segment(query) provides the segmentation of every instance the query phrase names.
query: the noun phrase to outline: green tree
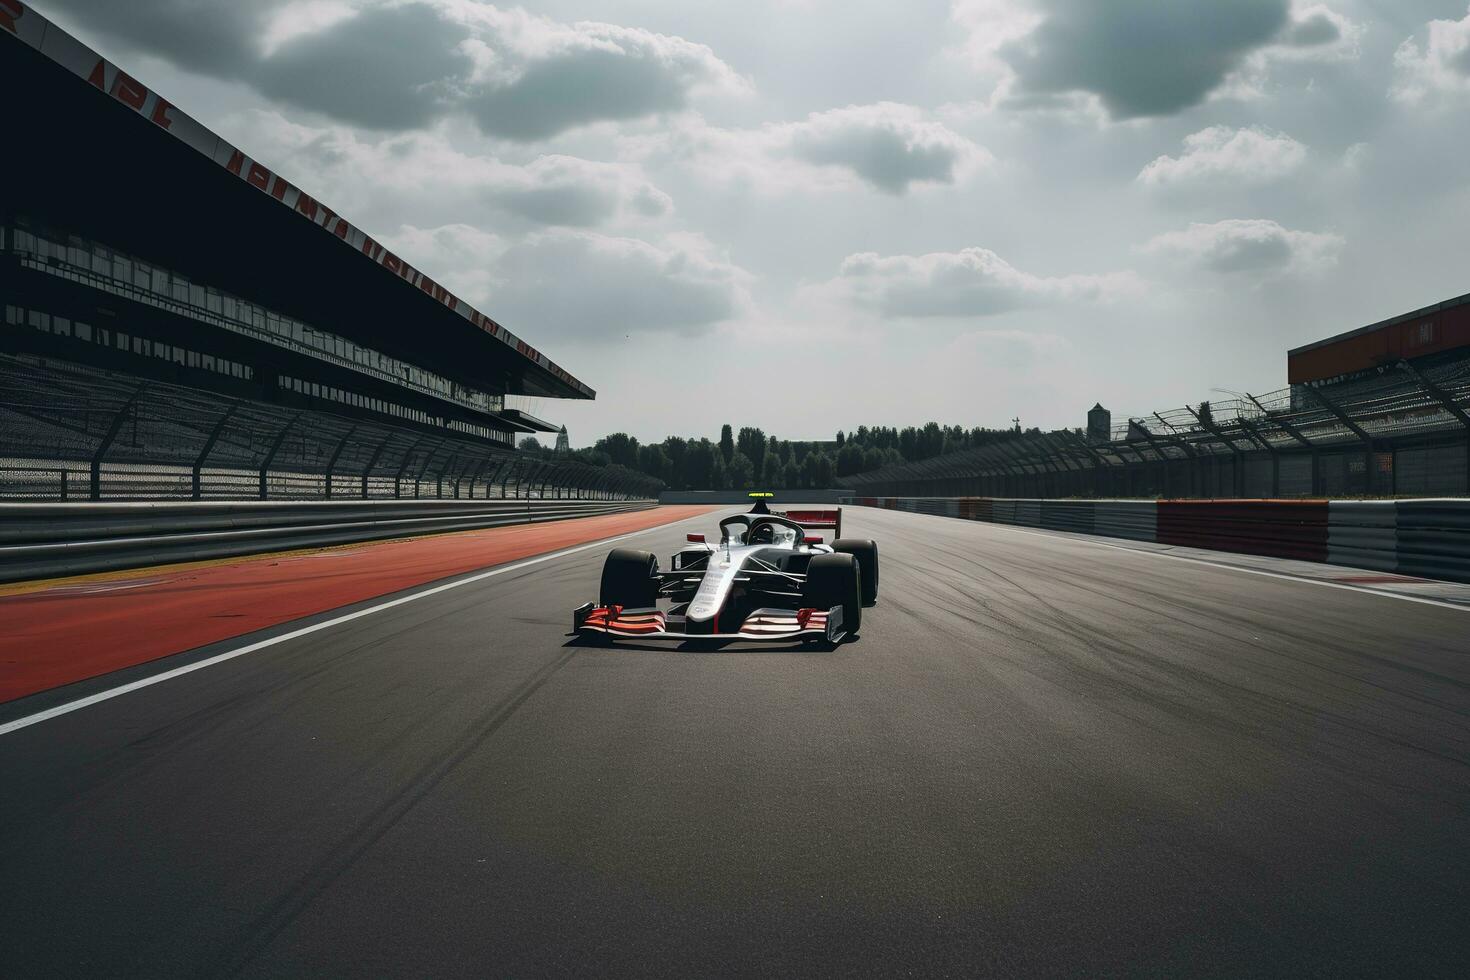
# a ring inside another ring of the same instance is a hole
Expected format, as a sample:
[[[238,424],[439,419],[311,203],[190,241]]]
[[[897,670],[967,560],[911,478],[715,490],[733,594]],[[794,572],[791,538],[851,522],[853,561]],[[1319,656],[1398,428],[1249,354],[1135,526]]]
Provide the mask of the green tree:
[[[761,489],[772,490],[785,488],[784,467],[777,452],[768,449],[765,459],[761,480]]]
[[[920,458],[918,454],[918,431],[912,427],[908,427],[899,432],[898,444],[897,448],[906,461],[916,461]]]
[[[611,460],[606,452],[594,448],[573,451],[571,455],[574,461],[592,466],[603,467],[610,465]]]
[[[766,435],[760,428],[742,427],[736,440],[736,451],[747,456],[758,470],[763,464],[766,445]]]
[[[681,437],[671,436],[663,442],[663,451],[668,461],[669,476],[667,480],[671,488],[680,489],[686,489],[690,487],[687,469],[688,441]]]
[[[726,424],[722,426],[719,444],[719,449],[723,458],[727,462],[732,457],[735,450],[735,444],[731,425]]]
[[[827,452],[819,452],[814,454],[815,464],[815,470],[812,487],[824,489],[833,487],[835,466],[832,458]]]
[[[638,469],[648,475],[669,482],[669,462],[661,446],[655,444],[640,447],[638,451]]]
[[[520,450],[527,453],[538,454],[542,452],[544,448],[537,438],[533,436],[525,436],[520,440],[519,445]]]
[[[688,469],[686,480],[690,489],[722,489],[722,483],[717,483],[714,468],[719,463],[719,480],[725,479],[725,460],[721,457],[719,448],[707,439],[701,439],[697,442],[689,442]]]
[[[864,455],[864,450],[854,442],[848,441],[838,451],[836,461],[836,473],[839,477],[853,475],[863,471]]]
[[[727,469],[727,479],[730,489],[737,490],[745,490],[750,488],[755,472],[752,460],[738,449],[731,459]]]
[[[593,447],[607,454],[612,463],[632,469],[636,469],[638,465],[638,452],[639,444],[637,440],[625,433],[617,432],[598,440]]]

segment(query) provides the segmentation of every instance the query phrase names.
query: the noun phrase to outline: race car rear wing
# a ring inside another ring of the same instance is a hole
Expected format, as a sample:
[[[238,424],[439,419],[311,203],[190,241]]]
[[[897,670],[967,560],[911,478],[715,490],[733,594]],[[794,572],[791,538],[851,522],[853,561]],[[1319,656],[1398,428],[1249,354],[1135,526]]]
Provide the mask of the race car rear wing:
[[[774,512],[801,525],[805,528],[818,529],[833,529],[835,538],[841,537],[841,527],[842,511],[840,507],[827,510],[788,510],[784,512]]]

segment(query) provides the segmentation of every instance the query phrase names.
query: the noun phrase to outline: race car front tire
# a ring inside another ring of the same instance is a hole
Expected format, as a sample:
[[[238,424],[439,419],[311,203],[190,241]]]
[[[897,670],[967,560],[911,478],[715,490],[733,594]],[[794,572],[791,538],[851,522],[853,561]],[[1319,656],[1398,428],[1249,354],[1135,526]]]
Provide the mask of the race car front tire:
[[[610,551],[605,562],[600,583],[599,604],[603,606],[617,605],[626,608],[653,608],[657,602],[658,581],[653,577],[657,567],[656,558],[650,552],[621,548]]]
[[[861,568],[856,558],[850,554],[835,553],[814,556],[809,563],[803,589],[803,607],[824,610],[840,605],[843,611],[842,626],[847,633],[856,635],[860,629],[862,610]]]
[[[862,595],[862,605],[873,606],[877,603],[879,574],[878,565],[878,552],[876,542],[868,539],[836,539],[832,546],[835,552],[853,555],[860,568]]]

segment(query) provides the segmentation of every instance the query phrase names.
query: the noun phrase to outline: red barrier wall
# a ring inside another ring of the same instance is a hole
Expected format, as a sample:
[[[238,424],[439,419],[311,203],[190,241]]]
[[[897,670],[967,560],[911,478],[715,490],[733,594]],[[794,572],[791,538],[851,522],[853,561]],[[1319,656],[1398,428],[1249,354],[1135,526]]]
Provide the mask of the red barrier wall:
[[[990,498],[960,498],[958,502],[958,511],[959,517],[964,519],[984,521],[988,522],[993,520],[993,513],[992,502]]]
[[[1162,500],[1158,502],[1157,542],[1166,544],[1313,561],[1325,561],[1327,556],[1328,504],[1325,500]]]

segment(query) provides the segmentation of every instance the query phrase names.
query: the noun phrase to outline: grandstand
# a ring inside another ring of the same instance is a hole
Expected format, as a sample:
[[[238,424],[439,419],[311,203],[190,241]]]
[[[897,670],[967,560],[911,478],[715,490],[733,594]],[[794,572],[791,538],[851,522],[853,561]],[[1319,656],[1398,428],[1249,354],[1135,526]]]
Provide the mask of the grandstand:
[[[7,151],[0,163],[0,497],[42,498],[372,496],[432,493],[647,494],[657,488],[587,467],[518,460],[517,437],[561,428],[536,416],[524,398],[595,398],[594,391],[531,345],[412,266],[305,190],[218,136],[27,6],[9,0],[0,21],[0,81],[10,93]]]
[[[1090,439],[1080,430],[1061,430],[848,477],[838,482],[858,493],[871,496],[1168,497],[1440,496],[1470,493],[1470,296],[1465,296],[1289,351],[1289,388],[1261,395],[1241,393],[1225,401],[1211,401],[1208,414],[1193,406],[1119,417],[1111,426],[1110,440]],[[1088,416],[1093,424],[1107,413],[1097,405]]]

